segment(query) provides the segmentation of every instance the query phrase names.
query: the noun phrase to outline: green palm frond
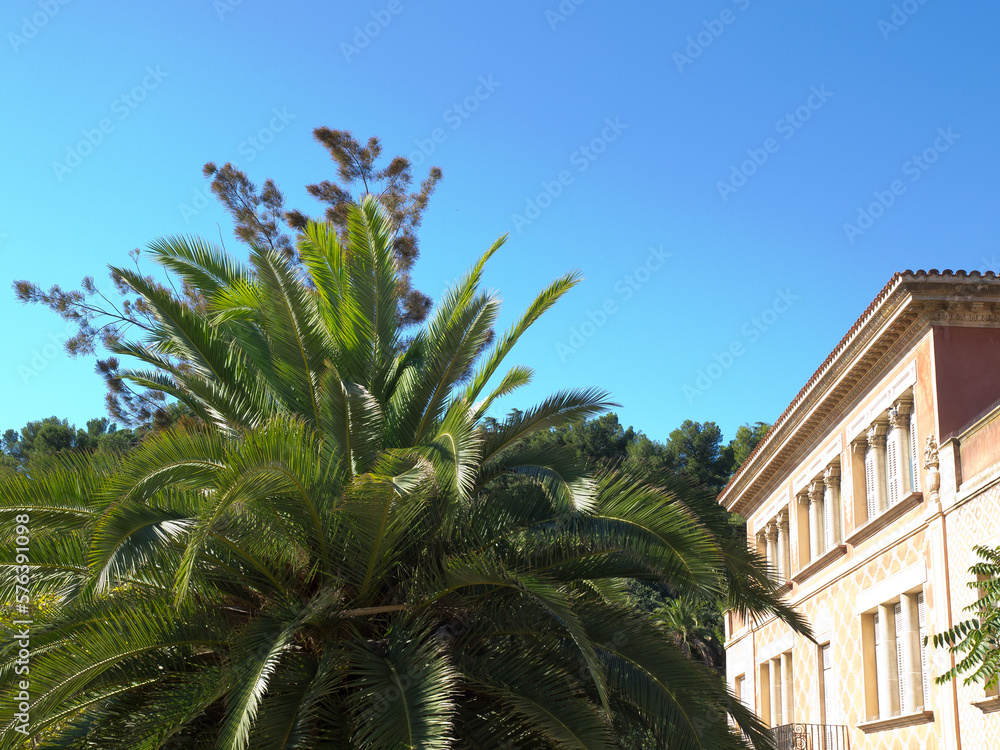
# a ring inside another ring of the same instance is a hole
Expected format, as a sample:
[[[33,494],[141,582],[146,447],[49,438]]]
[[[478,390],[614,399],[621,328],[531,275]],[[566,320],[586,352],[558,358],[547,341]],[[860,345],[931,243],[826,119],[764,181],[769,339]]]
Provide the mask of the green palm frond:
[[[225,288],[251,279],[249,270],[230,256],[221,248],[197,237],[189,236],[175,236],[156,240],[149,245],[151,256],[157,263],[172,271],[210,299]]]
[[[519,339],[527,330],[536,321],[548,310],[567,292],[582,280],[582,275],[578,271],[565,275],[549,285],[532,303],[528,309],[489,351],[483,364],[473,377],[463,396],[471,401],[475,401]],[[493,401],[487,399],[483,412]]]
[[[354,694],[352,705],[355,718],[350,746],[358,748],[448,748],[453,746],[452,722],[459,678],[442,643],[434,636],[431,623],[425,620],[408,621],[398,616],[389,625],[382,640],[374,642],[355,637],[348,644]]]
[[[563,391],[549,397],[537,406],[511,415],[488,436],[484,446],[483,460],[484,466],[521,440],[537,432],[563,424],[568,424],[603,412],[616,405],[608,399],[608,392],[592,388]]]
[[[711,499],[663,472],[626,465],[596,473],[569,448],[531,438],[613,407],[607,393],[596,389],[563,391],[497,422],[484,416],[532,378],[529,367],[503,365],[519,340],[581,277],[574,272],[553,281],[491,346],[501,297],[482,288],[485,265],[505,242],[498,239],[444,296],[420,330],[402,329],[392,221],[373,196],[350,209],[347,231],[311,222],[298,240],[301,266],[268,248],[254,248],[246,265],[198,238],[171,237],[151,244],[152,259],[180,278],[191,295],[183,302],[134,271],[116,270],[156,321],[143,339],[115,346],[136,365],[121,375],[189,406],[193,423],[148,435],[128,453],[56,456],[22,473],[0,472],[0,595],[9,606],[28,577],[31,593],[31,738],[39,747],[72,750],[270,750],[491,748],[501,743],[533,749],[639,746],[706,749],[774,746],[768,732],[658,619],[635,609],[631,588],[648,584],[757,615],[776,615],[806,636],[809,625],[783,602],[764,568]],[[0,750],[25,746],[15,722],[18,650],[10,641],[0,645]],[[30,519],[30,565],[17,561],[18,518]],[[698,637],[698,622],[677,623]]]
[[[285,255],[270,248],[254,248],[251,258],[260,286],[264,322],[271,358],[266,369],[261,369],[269,383],[292,413],[306,419],[315,426],[321,422],[320,409],[319,381],[324,371],[324,363],[334,355],[333,342],[325,327],[314,295],[301,284],[291,263]]]

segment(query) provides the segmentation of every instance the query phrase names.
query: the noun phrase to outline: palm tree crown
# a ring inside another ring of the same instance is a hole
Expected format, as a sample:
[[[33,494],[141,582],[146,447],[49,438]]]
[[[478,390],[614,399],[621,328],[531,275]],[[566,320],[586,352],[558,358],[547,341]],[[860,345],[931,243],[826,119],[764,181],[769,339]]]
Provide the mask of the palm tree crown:
[[[779,599],[758,560],[690,508],[666,480],[622,470],[594,474],[563,446],[532,447],[529,435],[599,413],[610,405],[606,394],[592,389],[562,392],[499,423],[483,419],[496,400],[530,381],[530,368],[502,365],[522,334],[580,278],[570,273],[549,285],[507,331],[492,340],[501,300],[480,288],[483,266],[503,243],[498,240],[442,299],[426,325],[406,340],[398,317],[398,274],[392,259],[393,229],[373,199],[351,210],[346,243],[327,225],[310,223],[299,240],[301,269],[273,249],[255,247],[246,266],[198,239],[174,238],[152,244],[152,258],[198,292],[199,307],[182,304],[136,272],[116,271],[155,310],[158,327],[145,341],[120,344],[119,351],[145,364],[125,377],[168,394],[197,414],[204,427],[160,433],[126,454],[65,458],[28,476],[7,476],[0,486],[4,513],[31,517],[31,589],[35,603],[31,666],[31,733],[43,748],[276,748],[613,748],[638,738],[675,748],[767,747],[768,733],[707,668],[686,656],[653,619],[636,613],[625,588],[629,580],[663,582],[684,595],[728,595],[730,605],[748,614],[777,614],[803,633],[808,629]],[[5,647],[0,673],[5,718],[16,712],[17,651]],[[13,601],[16,578],[12,521],[4,526],[4,594]],[[0,748],[19,747],[26,735],[11,721],[0,738]]]

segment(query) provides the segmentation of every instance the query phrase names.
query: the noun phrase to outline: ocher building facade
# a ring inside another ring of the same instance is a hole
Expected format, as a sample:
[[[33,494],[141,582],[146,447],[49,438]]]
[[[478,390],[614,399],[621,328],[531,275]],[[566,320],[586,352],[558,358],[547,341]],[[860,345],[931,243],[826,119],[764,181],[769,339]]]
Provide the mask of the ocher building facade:
[[[781,747],[872,749],[1000,748],[1000,699],[977,686],[935,685],[933,678],[952,665],[950,654],[922,646],[923,635],[944,631],[969,615],[961,610],[978,596],[967,584],[975,544],[1000,545],[1000,279],[991,275],[929,271],[896,274],[798,394],[720,496],[720,503],[748,519],[748,543],[765,555],[788,600],[812,623],[817,643],[796,635],[773,618],[743,623],[733,612],[727,616],[727,678],[733,691],[775,729]]]

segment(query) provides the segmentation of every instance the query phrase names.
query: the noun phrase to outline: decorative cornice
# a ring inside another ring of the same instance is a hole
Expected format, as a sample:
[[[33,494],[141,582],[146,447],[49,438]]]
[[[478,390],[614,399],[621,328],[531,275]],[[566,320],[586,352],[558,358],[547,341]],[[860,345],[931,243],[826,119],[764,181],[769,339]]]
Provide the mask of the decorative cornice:
[[[858,398],[887,373],[890,367],[934,325],[947,324],[991,327],[1000,325],[1000,278],[991,272],[987,274],[931,270],[902,272],[894,275],[799,392],[720,494],[719,501],[728,509],[748,515],[762,497],[789,471],[800,452],[812,445],[835,419],[846,414]]]
[[[833,547],[798,571],[791,579],[794,583],[800,584],[807,579],[820,570],[826,567],[836,559],[846,554],[846,545],[841,544]]]
[[[856,546],[885,528],[912,509],[920,505],[923,500],[922,492],[913,492],[906,496],[874,518],[854,530],[845,540],[849,544]]]
[[[858,724],[858,728],[862,730],[866,735],[875,732],[900,728],[920,724],[933,722],[934,718],[933,711],[927,710],[878,720],[870,721]]]
[[[980,709],[984,714],[993,713],[1000,711],[1000,697],[994,696],[981,701],[973,702],[972,705]]]

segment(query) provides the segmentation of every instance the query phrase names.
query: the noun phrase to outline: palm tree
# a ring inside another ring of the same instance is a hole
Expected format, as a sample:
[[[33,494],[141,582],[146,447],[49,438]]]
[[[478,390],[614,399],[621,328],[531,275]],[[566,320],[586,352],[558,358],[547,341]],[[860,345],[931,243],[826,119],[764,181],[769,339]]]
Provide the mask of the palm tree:
[[[668,635],[686,655],[693,656],[709,667],[719,670],[724,663],[725,654],[722,635],[722,618],[718,608],[714,604],[704,600],[686,597],[666,600],[655,612],[655,617],[667,628]]]
[[[549,285],[514,324],[488,346],[501,304],[497,295],[479,289],[484,265],[503,243],[498,240],[445,296],[426,325],[406,342],[401,336],[391,225],[370,198],[351,210],[347,243],[329,225],[309,224],[299,242],[304,275],[273,249],[254,247],[247,267],[198,239],[174,238],[152,244],[153,258],[197,291],[204,305],[188,308],[135,272],[116,271],[155,312],[158,325],[146,341],[120,344],[119,351],[148,365],[125,375],[135,383],[158,389],[190,409],[204,426],[160,432],[124,455],[68,456],[33,474],[0,479],[4,510],[4,601],[14,601],[16,581],[14,515],[29,520],[32,596],[47,605],[32,610],[29,723],[5,725],[0,748],[19,747],[28,732],[44,748],[255,748],[613,748],[619,737],[642,736],[673,748],[769,747],[769,735],[709,671],[667,640],[655,623],[632,608],[625,584],[629,580],[665,582],[682,594],[716,596],[730,584],[730,603],[748,614],[778,614],[803,633],[807,625],[780,603],[758,559],[727,549],[676,492],[630,470],[594,475],[562,446],[530,447],[528,435],[602,412],[611,404],[596,389],[561,392],[500,422],[484,420],[493,402],[530,381],[530,368],[500,369],[515,343],[580,277],[570,273]],[[17,648],[6,647],[0,666],[3,717],[17,713]]]

